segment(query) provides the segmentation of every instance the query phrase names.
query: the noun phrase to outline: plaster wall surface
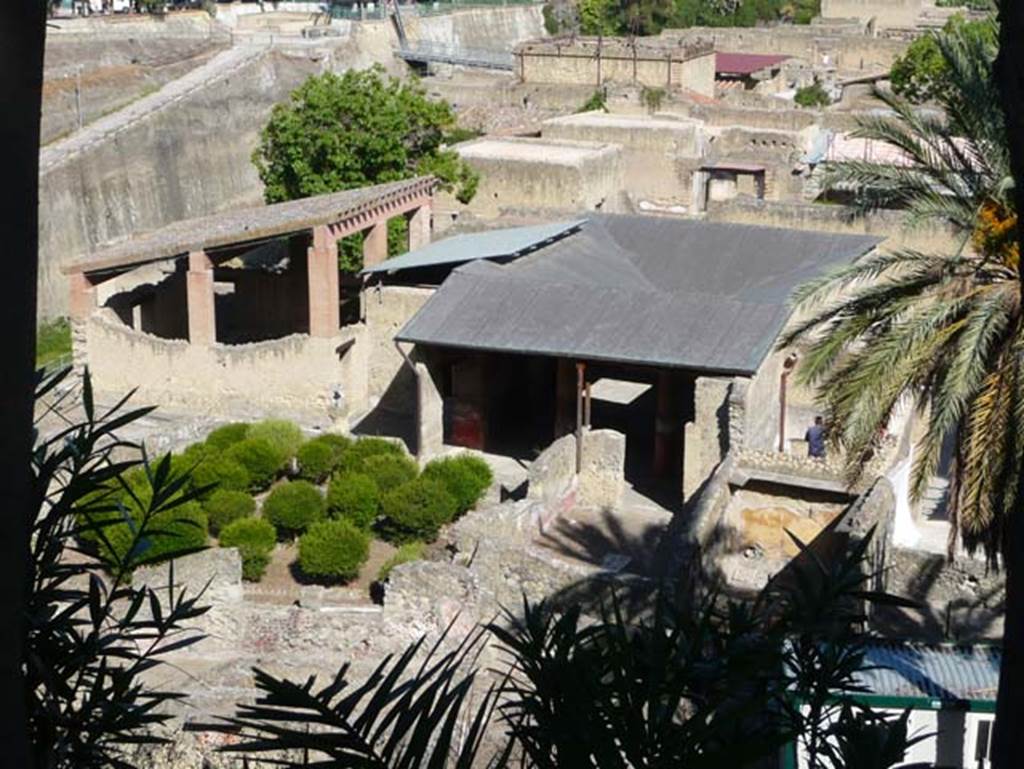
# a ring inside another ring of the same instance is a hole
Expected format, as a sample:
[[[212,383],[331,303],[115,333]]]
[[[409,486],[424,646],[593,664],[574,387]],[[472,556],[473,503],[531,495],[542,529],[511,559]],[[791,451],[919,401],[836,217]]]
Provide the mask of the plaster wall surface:
[[[634,57],[617,54],[605,54],[599,57],[589,51],[579,51],[567,46],[562,52],[523,52],[517,55],[518,72],[523,83],[542,83],[575,85],[590,84],[596,87],[607,84],[627,84],[666,89],[682,88],[707,96],[714,96],[714,53],[708,53],[688,58],[641,56]]]
[[[694,397],[694,419],[684,424],[684,446],[682,476],[683,502],[688,502],[697,495],[724,458],[729,447],[726,422],[728,418],[728,399],[731,387],[731,379],[708,377],[698,377],[695,382]]]
[[[768,354],[749,383],[745,395],[746,400],[743,449],[751,450],[773,450],[777,444],[779,428],[780,401],[780,377],[788,351],[775,351]]]
[[[208,347],[177,340],[163,339],[126,328],[106,310],[100,310],[85,322],[84,334],[76,335],[76,364],[88,363],[96,391],[120,396],[136,387],[138,402],[159,404],[199,414],[232,415],[243,417],[260,415],[291,416],[324,425],[344,416],[349,410],[348,400],[358,392],[358,372],[351,358],[338,352],[350,341],[357,348],[365,334],[359,327],[348,327],[332,338],[317,338],[298,334],[270,341],[234,346],[218,344]]]
[[[367,393],[370,404],[375,404],[387,395],[386,408],[410,415],[415,413],[417,393],[415,377],[396,346],[394,340],[395,335],[422,306],[433,293],[433,289],[401,286],[381,286],[367,289],[364,295],[365,335],[367,362]]]
[[[525,208],[582,211],[600,209],[607,212],[615,211],[623,184],[622,151],[617,144],[592,142],[525,139],[483,139],[457,146],[460,156],[482,175],[477,195],[469,205],[470,212],[487,217],[497,216],[503,208]]]

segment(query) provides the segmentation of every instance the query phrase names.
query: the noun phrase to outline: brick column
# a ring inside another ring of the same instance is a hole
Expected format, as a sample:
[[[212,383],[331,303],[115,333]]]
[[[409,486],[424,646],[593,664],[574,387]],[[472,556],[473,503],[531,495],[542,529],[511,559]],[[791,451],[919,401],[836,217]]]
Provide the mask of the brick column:
[[[412,251],[427,245],[431,239],[431,203],[428,201],[418,208],[414,209],[407,217],[408,223],[408,249]]]
[[[210,346],[216,342],[216,327],[213,266],[205,251],[189,252],[189,269],[186,276],[188,324],[189,340],[192,345]]]
[[[331,337],[337,335],[340,325],[340,296],[337,245],[327,226],[318,226],[313,229],[313,242],[307,252],[307,263],[309,302],[309,332],[311,336],[322,337]]]
[[[365,231],[363,245],[363,267],[370,267],[379,264],[388,258],[388,232],[387,219],[377,223],[369,229]]]
[[[74,272],[69,275],[69,286],[70,290],[69,305],[69,313],[73,321],[85,321],[97,307],[96,289],[91,280],[82,272]]]

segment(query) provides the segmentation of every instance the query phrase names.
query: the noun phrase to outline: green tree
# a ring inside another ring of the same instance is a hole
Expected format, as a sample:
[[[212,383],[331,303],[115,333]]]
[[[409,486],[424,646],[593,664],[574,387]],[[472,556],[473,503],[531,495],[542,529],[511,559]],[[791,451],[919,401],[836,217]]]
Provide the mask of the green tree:
[[[580,0],[578,7],[580,30],[584,35],[594,35],[613,36],[621,33],[619,16],[620,4],[617,0]]]
[[[890,82],[895,93],[912,102],[919,103],[938,98],[941,92],[949,86],[949,66],[939,44],[939,35],[976,37],[994,50],[996,45],[997,29],[991,22],[986,20],[968,21],[960,14],[950,17],[941,33],[929,33],[914,40],[903,54],[894,61],[890,73]]]
[[[330,73],[310,78],[292,94],[288,102],[275,107],[253,156],[268,204],[430,174],[437,176],[444,188],[453,191],[461,201],[469,201],[475,192],[477,176],[453,151],[445,148],[445,135],[455,127],[455,117],[448,103],[429,99],[420,83],[388,77],[380,65],[364,70],[350,70],[341,75]]]

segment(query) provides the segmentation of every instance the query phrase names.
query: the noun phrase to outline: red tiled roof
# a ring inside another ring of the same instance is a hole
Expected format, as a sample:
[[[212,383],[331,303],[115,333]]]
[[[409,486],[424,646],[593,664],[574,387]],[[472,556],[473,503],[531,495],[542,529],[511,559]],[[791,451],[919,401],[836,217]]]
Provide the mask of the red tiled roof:
[[[783,55],[765,54],[730,53],[716,52],[716,74],[735,75],[749,75],[762,69],[775,66],[791,57]]]

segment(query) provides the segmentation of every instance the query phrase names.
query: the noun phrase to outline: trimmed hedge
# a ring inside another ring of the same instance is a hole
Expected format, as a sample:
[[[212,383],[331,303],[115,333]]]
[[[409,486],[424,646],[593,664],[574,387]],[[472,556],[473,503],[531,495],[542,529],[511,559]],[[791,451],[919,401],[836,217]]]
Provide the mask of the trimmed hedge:
[[[381,582],[387,580],[392,570],[396,567],[402,564],[422,559],[426,549],[426,543],[419,541],[413,541],[402,544],[395,553],[381,566],[376,579]]]
[[[400,454],[377,454],[365,458],[357,471],[372,479],[381,493],[384,494],[416,478],[418,474],[418,468],[415,462],[407,456]]]
[[[368,534],[346,520],[329,520],[313,524],[299,539],[299,567],[303,573],[311,577],[332,580],[349,580],[358,576],[359,570],[368,557],[370,539]]]
[[[210,531],[216,534],[234,521],[251,516],[255,513],[256,504],[251,495],[243,491],[220,489],[211,494],[203,505],[208,517]]]
[[[423,476],[441,482],[456,500],[458,515],[464,514],[478,503],[493,482],[493,473],[486,460],[467,454],[433,460],[425,466]]]
[[[252,477],[246,467],[230,456],[209,456],[198,463],[192,473],[192,488],[200,488],[212,485],[214,488],[204,493],[203,497],[207,498],[217,491],[238,491],[243,492],[249,489],[252,484]]]
[[[297,452],[297,459],[300,477],[307,480],[318,483],[326,479],[340,464],[345,451],[351,446],[351,441],[343,436],[334,434],[325,434],[316,437],[302,445]]]
[[[246,438],[250,427],[249,423],[229,423],[213,430],[206,436],[205,444],[211,451],[223,451],[235,444],[240,442]]]
[[[296,424],[286,420],[268,419],[249,426],[246,438],[250,440],[265,440],[282,456],[282,463],[288,461],[294,457],[305,439],[301,430]]]
[[[440,527],[455,518],[457,503],[441,482],[421,477],[383,495],[381,502],[382,519],[378,524],[378,531],[385,540],[398,544],[407,543],[416,540],[430,542],[437,538]]]
[[[325,500],[320,491],[312,484],[306,481],[298,480],[280,484],[273,489],[264,501],[262,509],[264,517],[274,525],[282,536],[292,536],[305,530],[312,524],[324,518]]]
[[[326,504],[329,517],[348,520],[360,528],[369,528],[378,516],[380,502],[380,492],[375,482],[365,474],[357,473],[343,473],[332,478],[328,487]]]
[[[370,456],[383,455],[405,456],[405,452],[401,446],[394,442],[383,438],[373,437],[360,438],[345,451],[339,468],[346,472],[359,472],[364,460]]]
[[[221,533],[220,540],[221,547],[234,547],[238,548],[242,561],[243,578],[248,581],[259,581],[269,563],[276,540],[275,528],[267,521],[258,517],[246,517],[234,521],[225,527]]]
[[[263,489],[269,486],[279,473],[283,465],[287,461],[287,457],[266,440],[259,438],[248,438],[230,447],[225,457],[239,463],[248,473],[250,479],[249,488],[256,490]]]

